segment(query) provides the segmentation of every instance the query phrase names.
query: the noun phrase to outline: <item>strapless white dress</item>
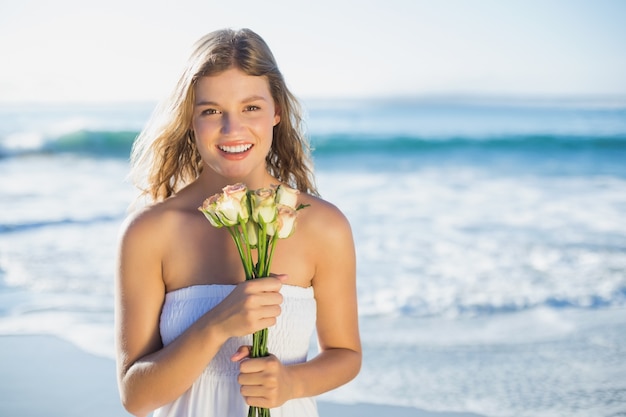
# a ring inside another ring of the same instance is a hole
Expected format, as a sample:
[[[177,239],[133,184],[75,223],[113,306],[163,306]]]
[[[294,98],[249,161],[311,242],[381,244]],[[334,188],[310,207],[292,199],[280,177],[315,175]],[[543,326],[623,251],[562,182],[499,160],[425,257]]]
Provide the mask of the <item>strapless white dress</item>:
[[[248,407],[240,393],[240,387],[237,381],[238,372],[238,363],[231,362],[230,357],[241,345],[252,345],[251,336],[239,338],[231,338],[227,341],[193,385],[178,399],[155,410],[152,417],[247,417]],[[306,361],[315,324],[316,310],[313,287],[306,288],[284,285],[281,290],[284,298],[281,315],[277,318],[277,324],[269,329],[268,342],[269,352],[277,356],[282,363],[288,365]],[[199,285],[180,289],[167,293],[160,318],[160,327],[161,337],[164,345],[168,345],[204,314],[221,302],[235,287],[231,285]],[[313,398],[301,398],[288,401],[280,407],[271,409],[271,417],[318,417],[316,402]]]

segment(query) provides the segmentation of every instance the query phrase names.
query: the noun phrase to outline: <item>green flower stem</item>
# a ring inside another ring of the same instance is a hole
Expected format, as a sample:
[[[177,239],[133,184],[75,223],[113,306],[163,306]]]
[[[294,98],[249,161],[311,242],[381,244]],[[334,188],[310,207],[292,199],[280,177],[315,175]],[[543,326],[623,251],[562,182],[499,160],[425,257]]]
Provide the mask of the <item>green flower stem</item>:
[[[247,255],[243,247],[249,245],[242,245],[241,238],[237,225],[232,227],[227,227],[227,228],[233,239],[236,245],[239,254],[243,264],[244,270],[246,275],[246,279],[250,279],[253,275],[251,261]]]
[[[267,256],[266,269],[264,272],[265,276],[269,276],[270,271],[269,271],[271,264],[274,252],[274,251],[278,237],[277,233],[274,233],[276,234],[270,238],[272,239],[268,239],[269,241],[269,255]]]
[[[262,332],[261,339],[261,356],[265,357],[269,354],[267,346],[268,336],[268,332],[269,332],[268,328],[266,328],[261,331]]]
[[[259,228],[258,245],[258,256],[256,272],[258,277],[268,277],[267,266],[267,239],[267,235],[266,226],[261,218],[261,223]]]
[[[270,410],[266,408],[257,407],[252,405],[249,409],[248,413],[248,417],[271,417],[270,414]]]
[[[242,261],[246,270],[246,280],[254,278],[254,272],[252,256],[252,249],[249,243],[249,239],[246,224],[244,221],[240,221],[239,226],[242,232],[244,241],[245,260],[242,254]]]
[[[252,358],[264,357],[268,355],[267,343],[268,337],[268,329],[266,328],[261,330],[254,333],[253,336],[253,345],[251,355]]]

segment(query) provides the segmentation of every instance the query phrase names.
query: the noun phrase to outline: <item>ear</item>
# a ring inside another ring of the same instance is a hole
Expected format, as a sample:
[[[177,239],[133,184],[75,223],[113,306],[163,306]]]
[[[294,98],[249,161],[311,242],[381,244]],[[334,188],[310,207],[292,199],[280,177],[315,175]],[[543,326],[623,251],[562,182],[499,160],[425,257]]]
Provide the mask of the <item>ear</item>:
[[[280,122],[281,118],[281,112],[279,107],[277,106],[275,106],[275,110],[274,121],[273,126],[275,126]]]

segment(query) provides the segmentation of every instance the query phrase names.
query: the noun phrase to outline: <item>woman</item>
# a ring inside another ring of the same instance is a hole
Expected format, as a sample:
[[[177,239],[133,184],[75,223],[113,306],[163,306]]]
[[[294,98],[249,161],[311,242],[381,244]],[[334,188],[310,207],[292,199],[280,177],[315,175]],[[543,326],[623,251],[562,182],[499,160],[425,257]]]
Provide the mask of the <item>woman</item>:
[[[360,368],[361,354],[357,314],[354,246],[349,223],[337,208],[318,197],[313,181],[307,145],[299,129],[300,119],[297,102],[287,88],[269,47],[251,30],[224,30],[211,33],[199,40],[171,97],[161,106],[137,140],[132,157],[134,174],[144,173],[143,192],[153,201],[126,220],[120,242],[116,287],[116,322],[118,377],[121,399],[128,412],[141,417],[155,410],[154,416],[245,416],[249,405],[272,409],[272,417],[318,416],[313,397],[353,380]],[[247,281],[236,248],[226,230],[212,227],[198,209],[205,199],[228,185],[242,182],[251,190],[283,184],[299,190],[299,203],[310,206],[299,211],[295,234],[284,240],[279,240],[273,257],[271,277]],[[268,346],[270,357],[248,359],[251,332],[270,327]],[[316,329],[320,354],[308,361],[306,356],[312,331]]]

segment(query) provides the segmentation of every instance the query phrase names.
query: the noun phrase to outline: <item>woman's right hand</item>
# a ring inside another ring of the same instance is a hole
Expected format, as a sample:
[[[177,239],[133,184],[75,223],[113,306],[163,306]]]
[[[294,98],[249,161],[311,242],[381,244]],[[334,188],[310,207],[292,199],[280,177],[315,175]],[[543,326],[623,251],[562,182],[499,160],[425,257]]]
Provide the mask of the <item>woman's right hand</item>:
[[[249,280],[237,285],[235,289],[220,303],[208,313],[214,318],[218,332],[225,340],[231,337],[241,337],[274,325],[281,312],[281,305],[283,301],[283,297],[280,291],[282,284],[286,279],[286,275],[275,275],[271,277]]]

